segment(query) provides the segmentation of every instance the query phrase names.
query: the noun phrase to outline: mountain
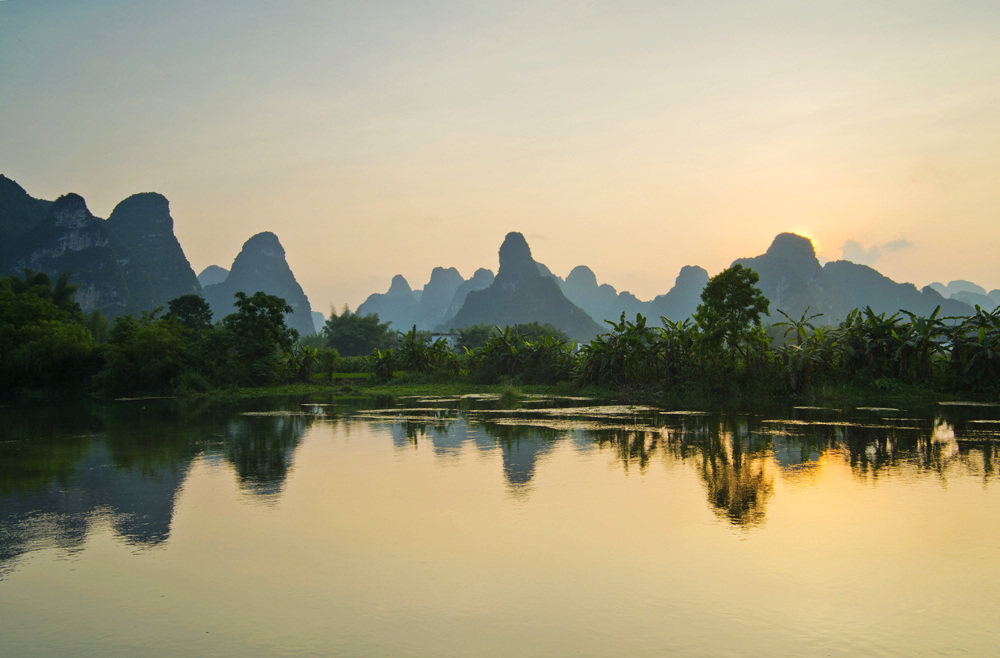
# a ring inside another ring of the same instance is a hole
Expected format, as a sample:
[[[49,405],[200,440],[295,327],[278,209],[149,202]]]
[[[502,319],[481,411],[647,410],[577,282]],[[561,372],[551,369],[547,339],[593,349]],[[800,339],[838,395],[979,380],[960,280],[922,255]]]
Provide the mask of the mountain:
[[[693,316],[701,302],[701,293],[710,278],[706,270],[698,266],[683,266],[675,281],[674,285],[666,294],[655,297],[648,305],[644,314],[650,319],[658,321],[662,317],[675,321],[682,321]]]
[[[220,283],[203,287],[203,296],[212,309],[214,318],[218,320],[234,312],[234,294],[241,291],[250,296],[259,291],[281,297],[292,307],[293,311],[286,319],[287,326],[297,330],[302,337],[315,333],[311,307],[306,296],[287,263],[284,250],[275,234],[268,232],[262,232],[248,239],[233,262],[228,276]]]
[[[829,285],[812,243],[809,239],[792,233],[782,233],[775,237],[765,254],[750,258],[740,258],[733,262],[754,269],[760,276],[758,286],[770,301],[770,312],[772,317],[780,319],[779,309],[794,317],[799,317],[808,307],[810,314],[822,313],[827,318],[841,317],[846,313],[843,309],[846,302]]]
[[[33,198],[16,182],[0,174],[0,259],[5,250],[12,246],[16,239],[40,223],[47,217],[51,202]]]
[[[122,241],[142,263],[153,287],[153,305],[166,307],[169,301],[186,294],[201,294],[201,286],[182,249],[173,231],[173,220],[169,212],[169,203],[165,197],[156,193],[139,193],[131,196],[119,203],[108,218],[107,225]]]
[[[536,321],[550,324],[566,332],[575,340],[588,340],[601,332],[601,327],[582,309],[565,297],[555,279],[542,273],[531,256],[530,249],[522,234],[510,232],[499,249],[499,270],[492,284],[485,289],[469,292],[460,310],[446,325],[452,328],[459,328],[474,324],[505,326]]]
[[[203,287],[220,283],[224,281],[229,274],[229,270],[216,265],[211,265],[202,270],[197,277],[199,284]]]
[[[988,293],[985,289],[971,282],[961,280],[952,281],[946,286],[938,282],[931,283],[930,287],[945,297],[964,303],[971,307],[980,306],[983,310],[991,311],[1000,305],[1000,290],[993,290]]]
[[[590,268],[582,264],[571,271],[560,287],[569,300],[580,307],[595,320],[617,320],[623,311],[628,317],[634,317],[636,313],[644,312],[645,303],[639,300],[629,292],[618,293],[616,289],[608,284],[598,284],[596,276]]]
[[[760,276],[758,286],[770,301],[770,312],[772,319],[781,319],[778,309],[797,319],[808,309],[809,314],[823,313],[822,324],[835,324],[846,317],[851,310],[870,306],[875,312],[892,314],[904,310],[928,317],[940,304],[942,316],[968,315],[974,312],[972,308],[956,300],[946,299],[930,286],[921,291],[909,283],[898,283],[867,266],[841,260],[820,265],[811,241],[807,238],[790,233],[777,235],[765,254],[750,258],[741,258],[734,262],[754,269]]]
[[[445,317],[450,318],[457,314],[463,304],[469,292],[477,290],[481,290],[492,284],[495,278],[491,270],[484,268],[478,268],[471,278],[463,282],[456,290],[445,314]]]
[[[435,267],[432,271],[430,280],[424,288],[420,298],[417,328],[423,330],[432,329],[447,319],[447,312],[450,304],[458,288],[463,284],[464,280],[456,268]]]
[[[904,309],[923,317],[931,315],[937,306],[941,306],[941,317],[974,315],[974,308],[956,300],[944,298],[935,290],[928,286],[919,291],[912,283],[898,283],[868,266],[840,260],[827,263],[823,268],[824,274],[843,300],[841,307],[831,316],[835,320],[843,319],[852,309],[870,307],[877,313],[893,314]],[[823,318],[824,323],[831,323],[831,319]]]
[[[67,269],[73,273],[69,281],[80,286],[75,298],[84,312],[99,310],[109,318],[151,309],[156,305],[156,294],[144,263],[116,234],[105,221],[92,215],[80,195],[71,193],[62,196],[50,205],[44,218],[15,239],[0,264],[3,274],[21,274],[25,268],[47,274],[54,279]]]
[[[392,280],[389,288],[386,293],[375,293],[369,296],[356,310],[356,314],[361,316],[374,314],[378,316],[381,322],[389,322],[393,330],[400,331],[406,331],[419,321],[419,305],[411,288],[406,279],[401,275],[395,275]]]

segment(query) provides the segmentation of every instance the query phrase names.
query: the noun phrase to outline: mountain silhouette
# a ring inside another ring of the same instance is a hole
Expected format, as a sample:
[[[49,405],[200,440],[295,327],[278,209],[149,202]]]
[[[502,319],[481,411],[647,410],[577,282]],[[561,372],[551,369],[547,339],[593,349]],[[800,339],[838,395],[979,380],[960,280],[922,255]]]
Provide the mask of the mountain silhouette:
[[[972,308],[956,300],[946,299],[930,287],[920,291],[911,283],[898,283],[868,266],[841,260],[820,264],[810,239],[791,233],[782,233],[776,237],[765,254],[751,258],[741,258],[734,262],[754,269],[760,276],[758,286],[770,301],[771,318],[779,318],[778,309],[793,317],[798,317],[808,309],[810,314],[824,314],[818,321],[824,324],[835,324],[846,317],[851,310],[870,306],[874,312],[891,314],[904,310],[928,317],[940,304],[942,316],[966,316],[975,312]]]
[[[21,274],[26,269],[45,273],[54,279],[67,270],[73,272],[69,282],[80,285],[75,298],[84,312],[98,310],[110,318],[151,309],[156,305],[156,296],[145,264],[111,229],[107,222],[91,214],[82,196],[70,192],[49,205],[46,216],[14,240],[0,265],[4,274]]]
[[[316,332],[308,299],[295,278],[285,258],[285,252],[276,235],[270,232],[262,232],[248,239],[233,262],[228,276],[220,283],[203,287],[203,294],[217,320],[234,312],[234,294],[241,291],[250,296],[259,291],[282,298],[293,308],[293,313],[286,317],[286,325],[299,331],[302,337]]]
[[[201,286],[174,233],[168,200],[162,195],[155,193],[139,193],[131,196],[119,203],[108,218],[107,224],[143,264],[153,288],[153,302],[155,306],[166,307],[169,301],[186,294],[201,294]]]
[[[213,285],[223,282],[229,274],[229,270],[216,265],[209,265],[198,274],[197,279],[202,287]]]
[[[356,310],[356,314],[361,316],[377,314],[381,322],[389,322],[393,330],[400,331],[407,330],[419,321],[419,305],[412,289],[403,275],[398,274],[393,277],[389,288],[386,293],[375,293],[369,296]]]
[[[585,311],[565,297],[555,279],[542,273],[533,259],[528,244],[521,233],[510,232],[499,249],[499,270],[492,284],[485,289],[469,292],[459,312],[446,324],[450,327],[459,328],[475,324],[504,326],[535,321],[550,324],[564,331],[576,340],[589,340],[600,332],[600,327]]]

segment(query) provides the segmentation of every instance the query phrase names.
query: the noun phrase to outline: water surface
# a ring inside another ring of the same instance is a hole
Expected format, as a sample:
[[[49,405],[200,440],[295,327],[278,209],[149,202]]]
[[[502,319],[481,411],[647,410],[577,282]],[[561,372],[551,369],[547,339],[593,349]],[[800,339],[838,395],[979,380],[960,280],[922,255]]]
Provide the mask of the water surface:
[[[598,405],[588,400],[530,400],[517,409],[496,409],[497,401],[473,397],[337,402],[286,398],[224,404],[201,401],[135,400],[72,408],[2,408],[0,416],[0,613],[4,654],[77,655],[117,653],[231,655],[298,654],[373,655],[988,655],[1000,648],[1000,499],[997,492],[1000,407],[954,404],[921,409],[797,408],[740,413]]]

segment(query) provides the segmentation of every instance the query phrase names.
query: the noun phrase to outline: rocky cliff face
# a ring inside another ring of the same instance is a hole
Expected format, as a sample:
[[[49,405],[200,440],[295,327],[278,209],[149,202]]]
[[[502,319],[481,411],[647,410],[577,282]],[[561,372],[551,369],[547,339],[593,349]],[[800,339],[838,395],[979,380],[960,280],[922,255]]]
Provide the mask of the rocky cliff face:
[[[234,261],[228,276],[223,282],[203,288],[203,296],[212,308],[214,319],[218,320],[234,312],[234,294],[241,291],[250,296],[259,291],[283,298],[293,308],[293,313],[286,318],[286,325],[296,329],[303,336],[311,334],[315,331],[310,303],[287,263],[284,250],[275,234],[268,232],[263,232],[249,238]]]
[[[153,287],[142,262],[109,227],[105,221],[92,215],[81,196],[71,193],[61,197],[51,204],[47,217],[19,238],[11,251],[16,255],[8,259],[6,266],[8,273],[20,273],[26,268],[46,273],[53,278],[68,270],[73,273],[70,281],[80,286],[75,299],[85,313],[97,309],[109,317],[151,309],[156,305]]]
[[[503,326],[536,321],[550,324],[566,332],[575,340],[588,340],[600,332],[600,328],[587,313],[567,299],[554,279],[543,274],[531,256],[530,249],[522,234],[513,232],[507,235],[499,251],[499,270],[493,283],[485,289],[468,293],[462,308],[448,323],[451,328],[459,328],[474,324],[482,324]]]
[[[117,205],[106,222],[108,226],[144,265],[153,288],[154,305],[166,307],[168,302],[184,294],[201,294],[201,287],[173,231],[173,220],[169,212],[169,203],[165,197],[156,193],[141,193],[129,197]]]

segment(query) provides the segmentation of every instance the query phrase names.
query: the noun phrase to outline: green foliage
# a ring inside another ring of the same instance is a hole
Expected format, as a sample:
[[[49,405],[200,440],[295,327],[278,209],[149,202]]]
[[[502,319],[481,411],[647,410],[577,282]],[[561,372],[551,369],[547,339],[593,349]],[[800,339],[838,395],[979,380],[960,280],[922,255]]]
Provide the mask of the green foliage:
[[[192,331],[204,331],[211,328],[213,315],[209,305],[201,296],[193,294],[185,294],[168,302],[169,316],[175,317],[181,325]]]
[[[25,278],[14,276],[0,279],[0,388],[7,394],[26,387],[60,388],[65,389],[81,387],[96,369],[95,342],[90,332],[83,323],[79,308],[72,299],[76,288],[67,284],[69,273],[64,273],[53,286],[47,276],[26,270]]]
[[[760,316],[768,313],[769,301],[755,284],[759,281],[759,275],[752,269],[738,263],[711,278],[701,293],[702,302],[694,315],[694,320],[703,333],[703,341],[707,349],[715,351],[724,348],[736,350],[746,363],[748,359],[750,344],[756,339],[751,328],[761,326]]]
[[[291,371],[293,380],[299,382],[310,382],[312,374],[318,363],[318,349],[311,346],[300,344],[292,345],[292,350],[284,353],[284,357],[287,364]]]
[[[348,356],[361,356],[369,354],[375,349],[385,348],[390,344],[392,337],[388,322],[384,323],[379,322],[378,315],[374,314],[363,316],[352,313],[346,306],[341,315],[337,316],[332,311],[322,330],[327,346],[338,350],[341,355]]]
[[[474,378],[484,383],[495,383],[503,381],[518,381],[522,383],[553,383],[570,379],[575,366],[574,345],[548,335],[543,335],[535,340],[530,340],[521,335],[516,329],[509,326],[492,334],[483,347],[469,353],[469,366]]]
[[[147,394],[166,394],[174,391],[188,352],[183,326],[173,317],[157,318],[162,309],[158,308],[151,312],[143,312],[140,318],[129,316],[120,316],[116,319],[102,348],[104,366],[95,379],[97,386],[108,394],[119,395],[142,393]]]
[[[457,340],[457,345],[459,349],[464,349],[471,350],[482,347],[490,337],[494,331],[495,327],[491,325],[481,324],[473,324],[458,330],[459,337]]]
[[[425,332],[418,332],[415,325],[403,338],[402,343],[395,348],[394,354],[398,368],[411,372],[426,372],[430,370],[446,371],[457,374],[459,370],[459,361],[457,355],[453,352],[445,339],[439,338],[431,343],[429,334]]]
[[[285,354],[291,353],[298,339],[298,332],[286,326],[285,315],[293,311],[283,298],[258,292],[249,297],[243,292],[235,293],[237,311],[223,319],[222,326],[229,334],[227,344],[230,357],[229,365],[239,385],[263,385],[284,381],[290,374]]]
[[[321,348],[316,353],[317,369],[321,372],[326,374],[331,382],[334,380],[334,375],[342,365],[342,359],[338,351],[332,348]]]
[[[581,348],[580,378],[584,384],[596,383],[618,387],[630,387],[653,384],[662,380],[665,370],[663,347],[656,330],[646,326],[646,318],[637,313],[635,322],[626,320],[624,311],[618,322],[606,321],[613,329],[607,334],[602,334]]]
[[[976,305],[976,315],[964,319],[953,331],[952,335],[949,374],[956,385],[963,388],[970,387],[984,388],[995,393],[1000,386],[1000,306],[989,313]]]

